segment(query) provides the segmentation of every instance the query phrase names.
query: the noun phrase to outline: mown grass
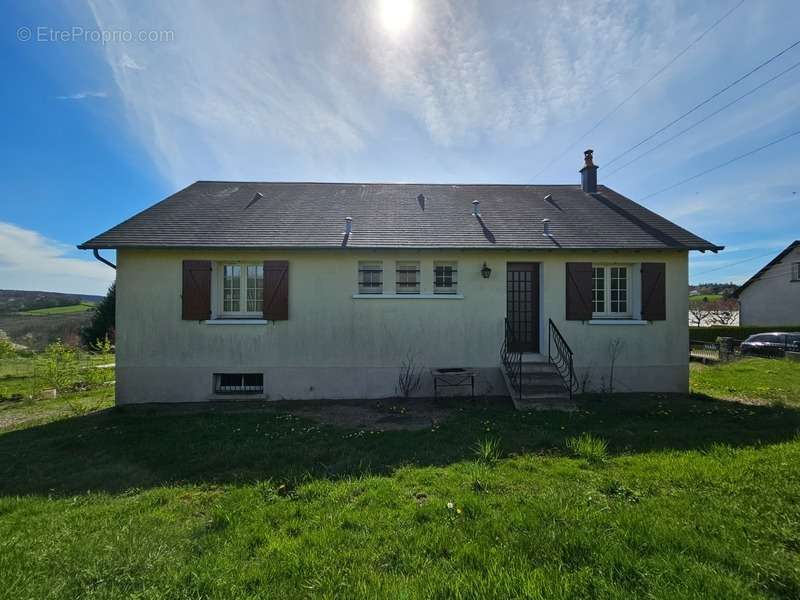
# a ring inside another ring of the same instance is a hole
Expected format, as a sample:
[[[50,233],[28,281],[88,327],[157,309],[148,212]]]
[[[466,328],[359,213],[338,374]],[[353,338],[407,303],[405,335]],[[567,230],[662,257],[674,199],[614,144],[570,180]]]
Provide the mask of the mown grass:
[[[75,305],[60,306],[27,310],[22,312],[21,314],[37,316],[50,315],[71,314],[84,312],[93,309],[95,305],[87,302],[83,302]]]
[[[691,378],[692,390],[713,397],[791,405],[800,408],[800,363],[782,359],[772,359],[752,358],[737,361],[729,364],[706,366],[698,364],[692,364],[693,373]]]
[[[454,416],[428,429],[413,431],[367,431],[338,428],[298,418],[279,405],[246,412],[219,405],[201,411],[141,407],[109,410],[0,433],[0,598],[384,598],[731,598],[800,597],[800,412],[788,405],[745,405],[698,395],[598,397],[581,400],[578,412],[515,412],[504,402],[447,400]]]
[[[722,299],[724,297],[720,294],[702,294],[698,295],[689,295],[689,302],[691,303],[714,302]]]
[[[89,378],[87,369],[95,369],[102,364],[113,363],[113,356],[81,354],[68,388],[54,398],[42,398],[40,394],[42,389],[51,387],[46,378],[40,377],[45,369],[40,355],[20,355],[16,357],[0,359],[0,431],[29,426],[113,406],[114,402],[114,390],[112,382],[114,375],[113,368],[94,371]]]

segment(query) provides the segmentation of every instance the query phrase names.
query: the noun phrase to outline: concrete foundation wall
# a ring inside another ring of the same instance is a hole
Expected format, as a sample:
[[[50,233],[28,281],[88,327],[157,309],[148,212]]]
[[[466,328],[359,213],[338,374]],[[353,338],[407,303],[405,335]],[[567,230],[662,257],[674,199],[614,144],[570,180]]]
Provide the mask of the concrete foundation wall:
[[[429,367],[474,367],[480,370],[475,392],[483,394],[505,394],[498,355],[504,334],[507,262],[539,262],[541,267],[540,347],[547,353],[547,320],[552,317],[573,349],[580,380],[588,370],[587,390],[608,386],[611,340],[622,340],[614,376],[616,391],[686,391],[688,387],[687,252],[589,252],[413,251],[368,251],[344,249],[337,251],[209,251],[119,250],[118,255],[117,290],[117,403],[198,401],[213,399],[213,373],[264,372],[265,396],[270,399],[331,398],[373,398],[395,396],[400,365],[410,355],[425,372],[418,395],[432,395]],[[181,320],[181,262],[185,259],[254,262],[273,259],[289,261],[289,320],[265,324],[219,325]],[[568,260],[631,265],[634,317],[638,317],[638,262],[666,262],[668,320],[660,322],[599,324],[565,321],[565,265]],[[437,260],[458,262],[458,297],[353,298],[358,289],[358,261],[383,260],[385,293],[393,293],[396,260],[420,260],[423,296],[432,293],[433,262]],[[479,273],[484,261],[493,270],[489,279],[483,279]]]

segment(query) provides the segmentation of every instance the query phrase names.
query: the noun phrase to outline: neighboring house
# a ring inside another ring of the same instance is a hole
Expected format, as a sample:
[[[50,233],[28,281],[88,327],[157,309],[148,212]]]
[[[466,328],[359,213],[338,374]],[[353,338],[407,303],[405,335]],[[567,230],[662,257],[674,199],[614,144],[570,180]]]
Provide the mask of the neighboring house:
[[[614,379],[617,391],[688,391],[688,251],[721,249],[596,182],[596,169],[589,150],[580,185],[491,185],[197,182],[80,246],[84,250],[117,249],[117,403],[196,401],[236,397],[279,399],[376,398],[397,395],[400,369],[409,356],[424,375],[415,395],[433,395],[431,368],[470,367],[478,373],[477,393],[508,396],[507,382],[527,381],[526,392],[563,397],[552,385],[554,378],[570,380],[563,339],[574,354],[574,388],[601,389],[609,386],[611,348],[618,339]],[[547,365],[550,350],[560,371]],[[517,367],[520,357],[525,363],[522,378]]]
[[[740,324],[744,326],[775,326],[800,325],[800,240],[795,240],[734,292],[734,297],[738,298],[740,309]]]

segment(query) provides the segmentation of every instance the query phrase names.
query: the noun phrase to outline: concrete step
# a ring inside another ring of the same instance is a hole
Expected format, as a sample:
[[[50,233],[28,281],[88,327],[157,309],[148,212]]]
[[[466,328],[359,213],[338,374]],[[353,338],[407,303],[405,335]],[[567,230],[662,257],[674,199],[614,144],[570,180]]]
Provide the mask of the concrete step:
[[[549,363],[537,362],[523,362],[521,366],[523,373],[547,373],[558,372],[555,366]]]
[[[568,396],[568,390],[559,379],[559,382],[539,383],[522,383],[522,395],[540,394],[547,394],[558,395],[565,392]]]
[[[545,384],[559,384],[563,385],[563,380],[560,374],[556,371],[529,372],[523,371],[520,376],[523,384],[534,384],[538,383]]]
[[[577,410],[577,404],[569,399],[568,394],[565,398],[561,397],[557,397],[521,398],[512,396],[512,400],[516,410],[524,411],[541,410],[556,410],[570,412]]]
[[[546,365],[537,367],[532,370],[525,370],[523,363],[522,384],[522,396],[512,385],[504,368],[501,369],[510,396],[517,410],[576,410],[576,404],[570,401],[569,391],[558,373],[553,366],[548,363],[529,363],[527,364]]]

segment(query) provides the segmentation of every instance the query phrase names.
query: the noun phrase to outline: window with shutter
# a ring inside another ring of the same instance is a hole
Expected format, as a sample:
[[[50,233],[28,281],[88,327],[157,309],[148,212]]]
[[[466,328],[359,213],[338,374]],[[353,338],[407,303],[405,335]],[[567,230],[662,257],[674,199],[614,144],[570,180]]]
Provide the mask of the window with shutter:
[[[588,320],[592,319],[593,279],[594,272],[591,263],[585,263],[567,262],[566,267],[566,320]]]
[[[630,292],[630,265],[592,265],[592,318],[628,318],[632,315]]]
[[[182,264],[182,320],[205,320],[211,318],[211,262],[202,260],[185,260]]]
[[[263,283],[264,287],[263,296],[263,318],[269,320],[288,320],[288,293],[289,265],[288,261],[265,261],[263,265]]]
[[[218,265],[221,271],[221,316],[226,317],[251,318],[261,318],[263,310],[263,263],[225,263]]]
[[[666,296],[665,263],[642,263],[641,268],[642,319],[651,321],[662,320],[666,320]]]

